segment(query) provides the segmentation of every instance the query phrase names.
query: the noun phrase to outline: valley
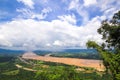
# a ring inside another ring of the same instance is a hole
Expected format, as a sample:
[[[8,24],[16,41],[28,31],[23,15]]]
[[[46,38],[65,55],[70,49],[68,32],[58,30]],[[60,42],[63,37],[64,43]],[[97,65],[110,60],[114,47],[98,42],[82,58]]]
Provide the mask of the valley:
[[[39,60],[51,62],[62,63],[64,64],[77,66],[84,67],[90,67],[95,69],[99,71],[104,71],[105,69],[105,67],[103,65],[102,60],[97,60],[87,59],[83,59],[69,58],[65,58],[55,57],[51,57],[50,54],[46,54],[45,56],[41,56],[34,54],[36,53],[30,52],[26,52],[28,53],[24,53],[22,56],[22,58],[27,59]]]
[[[55,53],[47,52],[41,52],[37,53],[33,52],[21,52],[21,51],[17,53],[17,51],[16,50],[13,54],[13,51],[0,51],[3,53],[0,53],[0,80],[112,80],[110,74],[106,74],[105,71],[105,69],[103,65],[101,60],[97,59],[94,59],[94,58],[90,56],[94,54],[91,53],[90,54],[80,53],[78,52],[76,53],[67,52],[63,53],[65,52],[58,53],[60,52]],[[83,59],[83,54],[86,59]],[[77,57],[75,56],[78,55]],[[95,54],[96,56],[96,52]],[[87,58],[88,56],[88,60]],[[98,57],[94,57],[96,58]]]

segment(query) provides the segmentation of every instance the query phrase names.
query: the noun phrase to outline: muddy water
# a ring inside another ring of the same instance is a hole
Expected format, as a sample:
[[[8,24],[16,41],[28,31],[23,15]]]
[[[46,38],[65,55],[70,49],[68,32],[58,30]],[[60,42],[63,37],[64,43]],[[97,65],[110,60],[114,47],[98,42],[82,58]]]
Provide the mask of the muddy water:
[[[78,66],[85,67],[89,67],[94,68],[99,71],[104,71],[105,69],[103,65],[101,60],[95,60],[87,59],[83,59],[69,58],[62,58],[47,56],[40,56],[35,54],[35,53],[30,52],[28,53],[23,54],[22,58],[27,59],[39,60],[53,62],[61,63],[65,64]]]

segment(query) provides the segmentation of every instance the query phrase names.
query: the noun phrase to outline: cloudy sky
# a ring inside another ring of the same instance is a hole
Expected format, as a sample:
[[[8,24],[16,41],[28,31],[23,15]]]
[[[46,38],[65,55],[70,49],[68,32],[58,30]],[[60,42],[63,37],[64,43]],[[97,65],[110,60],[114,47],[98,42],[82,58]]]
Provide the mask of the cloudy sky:
[[[0,47],[4,48],[17,49],[23,49],[27,48],[36,49],[51,49],[72,48],[86,48],[86,45],[85,45],[88,40],[94,40],[99,43],[101,43],[102,42],[101,37],[97,32],[97,30],[100,26],[102,20],[106,19],[110,19],[114,13],[118,11],[120,8],[120,0],[0,0]]]

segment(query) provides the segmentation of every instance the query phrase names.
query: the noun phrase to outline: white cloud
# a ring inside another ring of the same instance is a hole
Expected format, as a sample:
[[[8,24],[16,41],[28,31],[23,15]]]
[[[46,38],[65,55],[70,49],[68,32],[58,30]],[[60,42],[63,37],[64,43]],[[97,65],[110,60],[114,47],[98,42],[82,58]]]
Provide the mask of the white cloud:
[[[21,2],[25,5],[32,9],[34,9],[34,2],[31,0],[18,0],[16,1]]]
[[[7,47],[5,46],[9,47],[12,47],[12,44],[5,39],[3,35],[0,35],[0,46],[3,47]]]
[[[35,19],[42,20],[40,19],[45,19],[47,17],[48,13],[52,11],[52,9],[48,7],[46,9],[45,7],[42,11],[41,9],[41,13],[36,13],[31,10],[27,8],[17,9],[16,11],[21,13],[22,14],[18,15],[18,18],[22,18]]]
[[[90,6],[98,3],[96,2],[98,1],[94,0],[90,1],[92,0],[84,0],[84,6]]]
[[[49,7],[45,8],[42,10],[42,13],[48,13],[52,11],[53,10]]]
[[[76,24],[76,19],[75,15],[65,15],[61,16],[58,16],[59,19],[64,21],[68,21],[67,22],[72,24]]]
[[[113,7],[114,8],[110,8],[104,11],[104,15],[102,16],[106,16],[106,19],[111,19],[113,15],[117,12],[118,12],[119,9],[117,9]]]
[[[71,0],[70,4],[69,5],[69,10],[72,9],[73,9],[79,6],[79,0]]]
[[[23,3],[26,5],[25,8],[21,8],[17,9],[17,12],[20,12],[20,15],[12,21],[8,22],[9,23],[0,24],[0,46],[17,47],[33,46],[32,47],[32,48],[36,48],[36,47],[41,49],[42,48],[48,49],[50,48],[55,49],[60,48],[77,47],[84,48],[87,41],[90,40],[94,40],[100,43],[102,42],[101,37],[97,32],[98,27],[99,28],[101,21],[107,18],[110,18],[119,8],[120,3],[119,0],[117,0],[116,5],[114,4],[115,0],[94,0],[90,2],[90,0],[84,0],[84,1],[83,5],[79,0],[71,0],[68,7],[68,13],[70,12],[77,12],[82,19],[81,20],[83,21],[81,26],[77,26],[76,23],[78,18],[74,14],[67,14],[65,13],[61,15],[60,13],[58,17],[58,15],[60,9],[61,9],[64,7],[57,7],[60,6],[55,4],[54,6],[58,6],[56,7],[50,8],[51,6],[48,1],[49,0],[46,0],[42,2],[38,0],[34,2],[31,0],[18,0],[18,1]],[[46,21],[42,21],[48,16],[48,14],[53,11],[58,11],[58,12],[55,13],[53,12],[53,14],[59,18],[57,19],[51,20],[50,22]],[[100,15],[96,15],[90,19],[89,18],[91,14],[89,14],[89,11],[95,11],[93,10],[94,8],[96,12],[97,10],[95,9],[99,9]],[[37,3],[37,5],[41,3],[39,2],[43,3],[42,7],[45,7],[41,10],[39,11],[34,10],[34,4]],[[63,2],[68,0],[62,0]],[[34,20],[36,19],[40,21],[38,21]],[[59,10],[57,10],[58,8],[59,8]],[[36,2],[38,1],[39,3]]]
[[[98,16],[103,18],[104,19],[106,19],[104,18],[109,19],[113,16],[113,14],[117,12],[120,8],[119,5],[120,7],[120,1],[118,0],[91,0],[93,1],[89,0],[84,0],[83,2],[85,3],[82,3],[78,0],[71,0],[71,1],[68,7],[68,10],[72,10],[77,12],[82,18],[81,21],[82,19],[82,25],[84,25],[90,21],[90,18],[91,14],[90,14],[88,14],[92,12],[88,12],[90,11],[94,12],[92,11],[97,11],[98,11],[102,13],[104,13]],[[95,12],[95,14],[93,13],[92,14],[93,16],[94,14],[95,16],[96,12]]]
[[[101,8],[99,9],[103,12],[110,10],[109,9],[113,10],[112,14],[113,13],[115,12],[115,11],[120,9],[119,7],[120,5],[120,1],[118,0],[98,0],[96,5],[94,6]],[[113,9],[114,7],[114,11]],[[110,12],[110,14],[111,14],[111,13]]]
[[[95,7],[100,9],[98,10],[103,13],[101,16],[103,19],[111,19],[114,14],[115,13],[120,9],[119,5],[120,6],[119,2],[120,4],[120,1],[118,0],[98,0],[96,5],[95,6]]]
[[[0,34],[4,37],[4,41],[8,42],[10,44],[14,47],[25,47],[25,45],[31,46],[33,48],[38,48],[49,49],[53,48],[54,49],[72,47],[76,47],[85,48],[85,45],[87,41],[91,39],[96,41],[101,42],[100,35],[97,34],[97,29],[100,23],[100,21],[98,19],[99,17],[92,19],[89,23],[84,26],[79,27],[62,20],[54,20],[50,22],[44,21],[37,21],[30,19],[26,20],[20,19],[22,20],[17,20],[6,23],[0,25]],[[2,41],[3,39],[1,36],[0,41]],[[4,44],[0,42],[0,45],[2,45]],[[9,45],[8,46],[9,48]]]
[[[35,18],[39,19],[37,20],[44,19],[48,16],[48,13],[52,11],[52,9],[48,7],[46,8],[44,8],[41,12],[40,14],[36,13],[33,13],[31,17],[32,18],[34,19]]]
[[[16,11],[21,13],[21,14],[17,16],[20,18],[31,18],[31,17],[34,13],[29,9],[23,8],[21,9],[16,9]]]
[[[72,0],[69,5],[68,10],[75,10],[82,18],[82,24],[86,24],[89,20],[89,14],[85,8],[84,10],[84,5],[79,2],[79,0]]]
[[[57,40],[55,41],[54,41],[53,45],[58,46],[63,46],[62,42],[58,40]]]

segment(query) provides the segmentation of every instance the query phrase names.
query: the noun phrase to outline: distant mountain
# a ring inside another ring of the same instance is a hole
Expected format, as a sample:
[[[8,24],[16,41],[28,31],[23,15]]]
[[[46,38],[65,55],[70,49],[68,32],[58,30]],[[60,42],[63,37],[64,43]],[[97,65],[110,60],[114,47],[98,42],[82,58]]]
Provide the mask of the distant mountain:
[[[67,49],[63,50],[63,52],[67,52],[74,53],[96,53],[98,52],[94,49]]]
[[[94,49],[64,49],[60,51],[54,51],[56,50],[52,51],[39,50],[33,51],[36,53],[50,53],[54,52],[63,53],[96,53],[98,52]]]
[[[64,49],[60,51],[54,51],[40,50],[36,50],[32,52],[44,54],[56,52],[61,53],[96,53],[98,52],[94,49]],[[2,49],[0,47],[0,54],[22,54],[26,52],[27,51],[20,50],[16,50]]]
[[[26,51],[20,50],[15,50],[3,49],[0,48],[0,54],[21,54],[25,52]]]

